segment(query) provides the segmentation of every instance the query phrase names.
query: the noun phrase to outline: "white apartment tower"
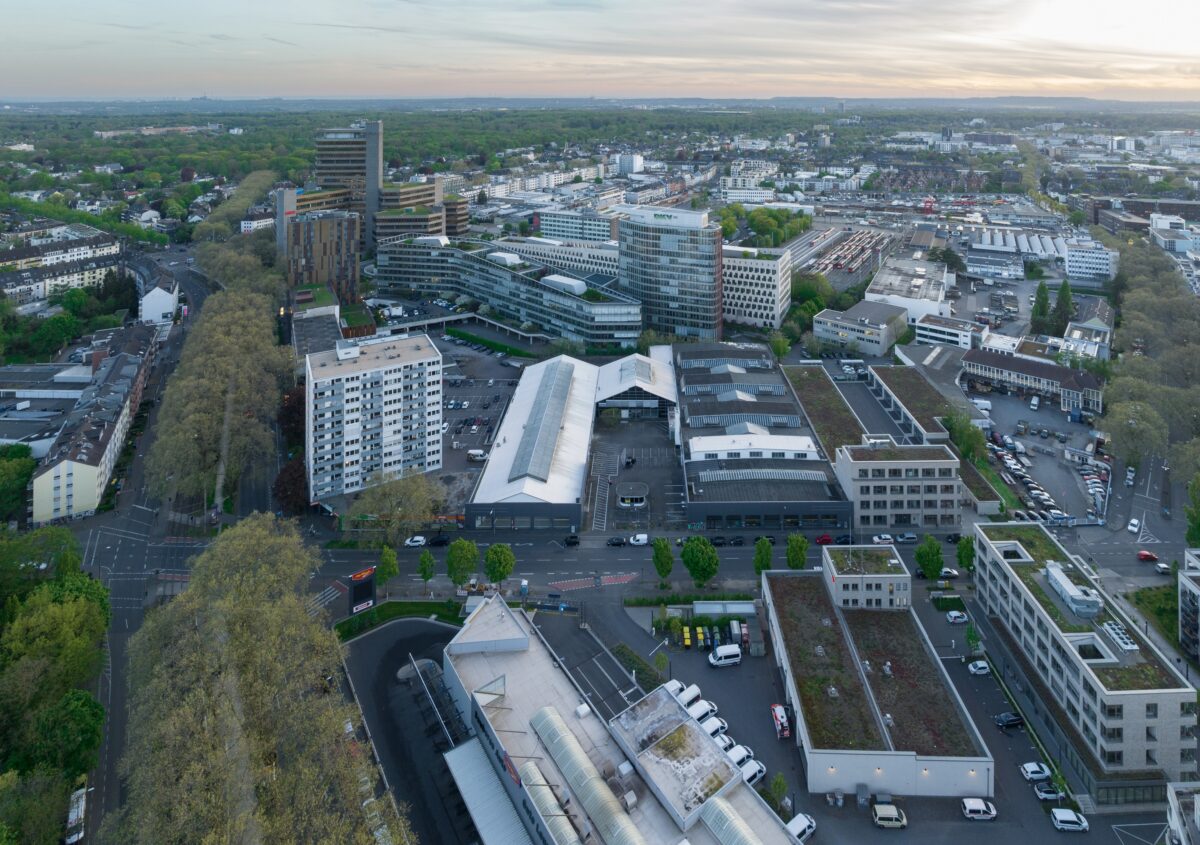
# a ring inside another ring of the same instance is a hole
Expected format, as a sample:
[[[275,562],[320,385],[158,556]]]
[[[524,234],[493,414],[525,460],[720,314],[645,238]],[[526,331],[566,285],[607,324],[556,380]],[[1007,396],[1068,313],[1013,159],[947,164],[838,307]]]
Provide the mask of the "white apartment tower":
[[[441,468],[442,366],[441,355],[426,335],[413,336],[357,345],[342,341],[335,350],[306,356],[306,470],[312,502],[357,491],[398,475],[433,471]]]

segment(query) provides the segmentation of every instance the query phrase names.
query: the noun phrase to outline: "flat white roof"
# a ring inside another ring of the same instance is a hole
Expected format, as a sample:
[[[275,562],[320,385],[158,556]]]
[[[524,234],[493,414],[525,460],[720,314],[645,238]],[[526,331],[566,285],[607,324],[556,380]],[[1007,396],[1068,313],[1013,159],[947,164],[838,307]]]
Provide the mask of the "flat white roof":
[[[629,219],[642,223],[693,229],[703,229],[709,225],[708,211],[696,211],[663,206],[641,205],[618,205],[613,210]]]
[[[733,449],[745,449],[769,451],[804,452],[816,455],[816,446],[812,437],[801,435],[741,434],[737,435],[716,435],[692,437],[688,440],[691,457],[696,460],[705,452],[727,451]],[[770,454],[764,454],[764,458],[770,458]]]
[[[473,498],[473,503],[534,502],[573,504],[583,493],[593,424],[598,367],[568,356],[560,356],[525,368],[494,441]]]

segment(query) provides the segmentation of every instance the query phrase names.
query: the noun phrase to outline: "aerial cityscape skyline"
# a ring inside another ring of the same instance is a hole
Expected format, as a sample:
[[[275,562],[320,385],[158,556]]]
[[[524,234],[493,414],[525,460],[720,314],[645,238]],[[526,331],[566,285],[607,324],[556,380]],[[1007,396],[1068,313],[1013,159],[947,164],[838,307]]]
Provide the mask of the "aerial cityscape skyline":
[[[353,0],[335,5],[315,0],[143,8],[132,0],[117,0],[102,7],[71,0],[29,8],[8,22],[9,40],[0,62],[8,98],[87,99],[178,97],[460,97],[464,96],[729,97],[817,96],[862,97],[1065,95],[1153,101],[1200,99],[1193,33],[1200,27],[1200,8],[1185,5],[1172,9],[1170,27],[1110,0],[1015,0],[1002,6],[980,0],[941,4],[918,0],[836,2],[760,0],[735,6],[677,0],[641,5],[623,0],[562,0],[508,3]]]

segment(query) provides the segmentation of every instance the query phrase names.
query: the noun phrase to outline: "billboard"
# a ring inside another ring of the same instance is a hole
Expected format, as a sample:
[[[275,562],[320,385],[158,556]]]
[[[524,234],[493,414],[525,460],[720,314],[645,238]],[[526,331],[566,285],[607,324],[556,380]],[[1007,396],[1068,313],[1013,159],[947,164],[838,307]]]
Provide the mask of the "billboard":
[[[369,609],[376,604],[375,583],[375,566],[371,566],[349,576],[349,589],[348,593],[349,607],[349,615],[354,615]]]

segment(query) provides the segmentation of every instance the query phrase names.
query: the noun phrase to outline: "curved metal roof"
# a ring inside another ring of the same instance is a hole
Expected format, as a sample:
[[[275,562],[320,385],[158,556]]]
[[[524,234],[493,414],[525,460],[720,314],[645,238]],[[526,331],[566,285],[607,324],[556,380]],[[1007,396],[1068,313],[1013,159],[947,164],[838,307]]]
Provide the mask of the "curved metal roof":
[[[761,845],[762,840],[753,831],[747,823],[728,801],[718,796],[710,799],[705,805],[701,813],[702,819],[716,838],[724,845]]]
[[[552,836],[556,845],[583,845],[580,840],[564,809],[535,761],[529,760],[520,766],[518,770],[522,783],[544,821]]]
[[[554,707],[546,706],[537,711],[530,720],[531,725],[548,750],[551,757],[562,773],[572,791],[578,798],[606,845],[648,845],[587,755],[570,729]]]

